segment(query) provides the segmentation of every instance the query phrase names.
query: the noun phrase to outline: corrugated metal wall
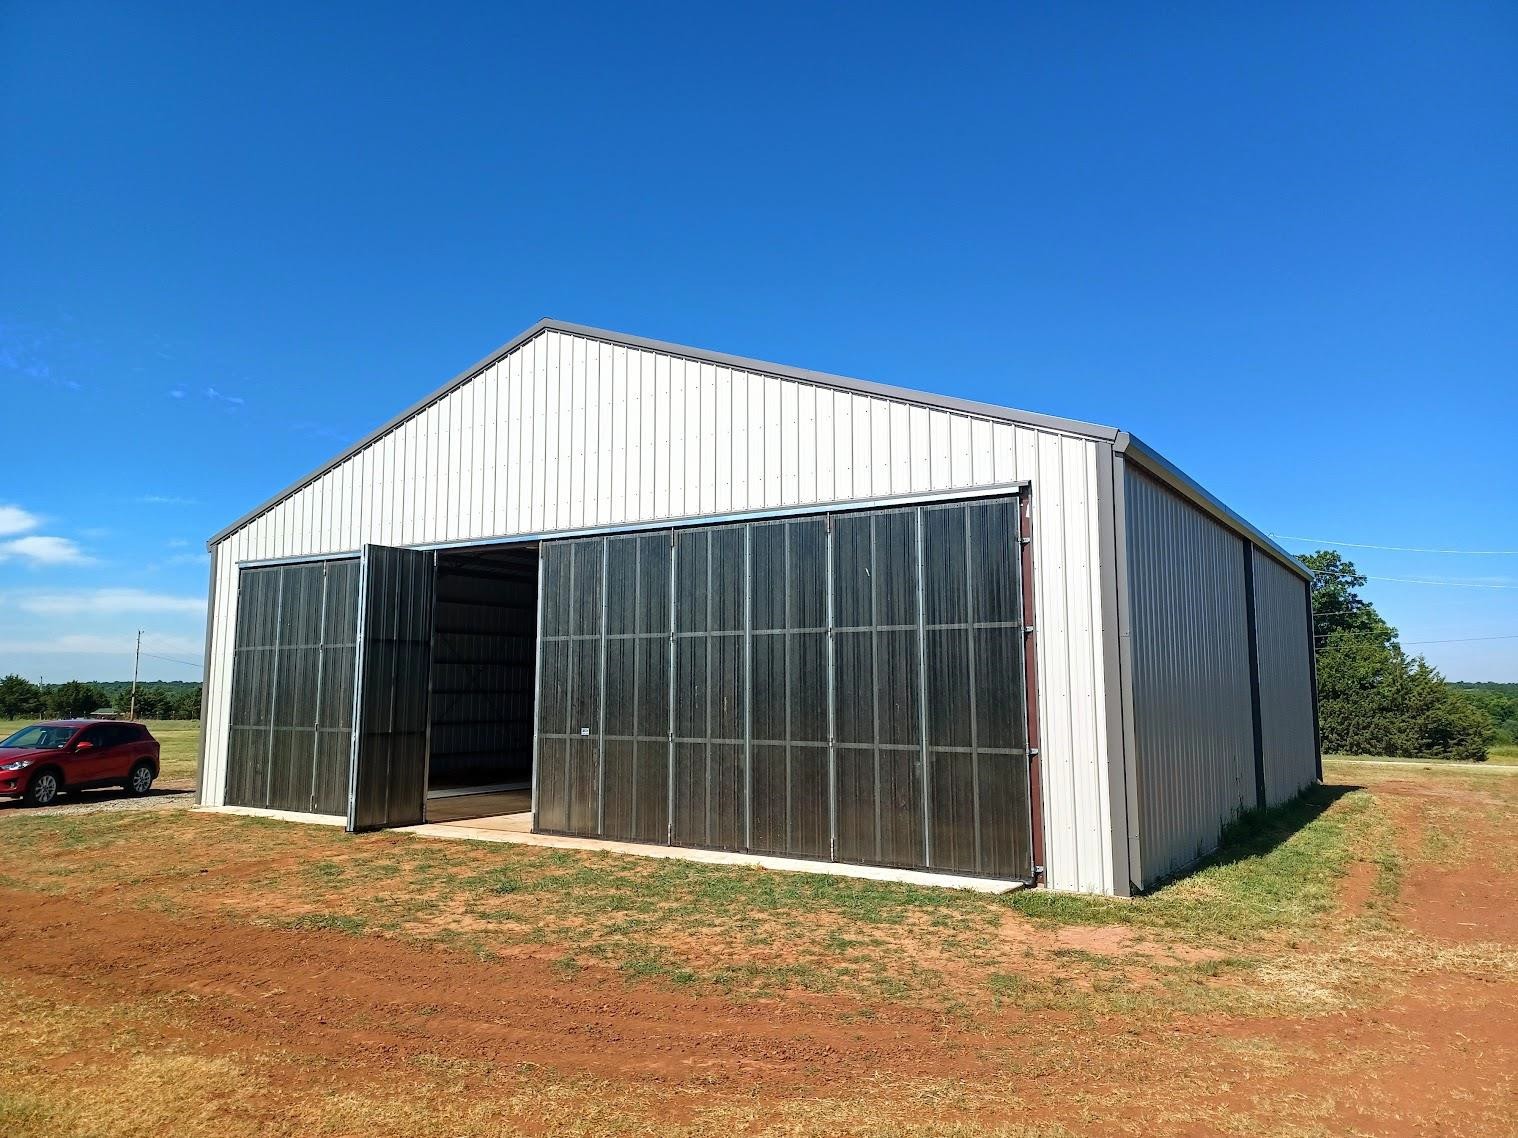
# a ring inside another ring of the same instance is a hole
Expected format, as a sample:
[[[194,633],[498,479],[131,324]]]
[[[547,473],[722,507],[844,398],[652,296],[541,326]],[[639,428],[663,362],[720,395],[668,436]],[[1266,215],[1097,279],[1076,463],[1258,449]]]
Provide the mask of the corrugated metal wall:
[[[346,809],[350,750],[358,592],[358,563],[352,559],[243,570],[239,583],[239,608],[234,655],[226,800],[228,804],[302,812],[339,813]]]
[[[358,693],[355,702],[353,785],[349,788],[348,827],[357,830],[421,823],[426,788],[435,568],[433,553],[368,545],[363,550],[360,580]]]
[[[1256,803],[1244,540],[1165,487],[1130,466],[1125,467],[1133,702],[1141,881],[1146,886],[1215,848],[1223,825]]]
[[[365,542],[395,545],[460,542],[825,503],[877,499],[1030,482],[1033,486],[1045,849],[1050,886],[1096,893],[1114,890],[1108,779],[1097,489],[1098,440],[704,361],[548,329],[220,542],[206,703],[205,801],[222,802],[231,624],[235,617],[235,570],[241,561],[356,551]]]
[[[1316,741],[1313,734],[1312,679],[1309,662],[1312,645],[1309,628],[1305,581],[1268,555],[1253,549],[1256,626],[1266,804],[1272,806],[1288,800],[1317,778]]]
[[[1018,502],[1014,497],[545,543],[537,824],[542,830],[704,847],[1032,879]]]

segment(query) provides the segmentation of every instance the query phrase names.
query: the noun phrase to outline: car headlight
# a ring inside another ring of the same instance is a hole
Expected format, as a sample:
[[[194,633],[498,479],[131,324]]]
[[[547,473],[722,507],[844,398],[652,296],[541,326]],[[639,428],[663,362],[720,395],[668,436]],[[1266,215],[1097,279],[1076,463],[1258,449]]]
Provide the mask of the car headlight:
[[[23,759],[4,764],[0,764],[0,771],[12,771],[24,769],[32,765],[34,761],[29,759]]]

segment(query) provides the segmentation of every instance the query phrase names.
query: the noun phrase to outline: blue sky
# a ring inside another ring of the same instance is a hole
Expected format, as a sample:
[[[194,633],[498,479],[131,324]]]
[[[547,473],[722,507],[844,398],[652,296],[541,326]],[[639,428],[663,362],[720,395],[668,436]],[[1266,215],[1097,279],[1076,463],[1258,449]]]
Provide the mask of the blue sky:
[[[148,629],[147,676],[196,679],[202,629],[206,536],[543,315],[1121,426],[1140,434],[1268,532],[1373,545],[1518,551],[1518,221],[1518,9],[1509,4],[812,6],[241,5],[0,3],[0,360],[5,470],[0,480],[0,669],[53,679],[128,676],[132,630]],[[1518,680],[1518,556],[1344,549],[1373,579],[1366,591],[1404,636],[1453,678]]]

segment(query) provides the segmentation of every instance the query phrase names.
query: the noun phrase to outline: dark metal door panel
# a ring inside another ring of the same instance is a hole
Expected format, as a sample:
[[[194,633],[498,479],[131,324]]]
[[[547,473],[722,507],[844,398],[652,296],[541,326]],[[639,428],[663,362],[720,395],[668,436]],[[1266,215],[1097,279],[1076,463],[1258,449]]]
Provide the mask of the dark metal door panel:
[[[603,633],[607,600],[605,542],[599,539],[543,543],[541,557],[537,734],[535,773],[535,826],[540,830],[584,836],[601,835],[603,713],[607,639]]]
[[[228,742],[226,804],[341,815],[346,809],[349,765],[358,562],[344,559],[247,568],[241,570],[234,656],[232,706]]]
[[[369,545],[364,548],[359,569],[358,660],[353,719],[347,828],[352,831],[421,823],[423,816],[427,775],[435,572],[435,555],[431,552]]]
[[[924,618],[928,815],[931,867],[959,872],[1025,878],[1032,876],[1026,725],[1023,710],[1023,632],[1021,614],[1021,563],[1016,500],[1009,499],[924,509]]]
[[[1032,863],[1023,661],[1022,590],[1017,499],[1009,497],[544,543],[539,661],[537,827],[545,831],[1031,879]]]

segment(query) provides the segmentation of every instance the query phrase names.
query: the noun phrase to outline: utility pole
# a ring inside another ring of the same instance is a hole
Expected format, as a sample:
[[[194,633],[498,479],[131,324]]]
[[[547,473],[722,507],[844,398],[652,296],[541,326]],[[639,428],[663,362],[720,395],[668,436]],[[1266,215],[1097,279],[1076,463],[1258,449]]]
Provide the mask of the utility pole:
[[[143,630],[137,630],[136,647],[134,657],[134,670],[128,719],[135,721],[136,717],[136,704],[139,672],[140,668],[141,642]]]

